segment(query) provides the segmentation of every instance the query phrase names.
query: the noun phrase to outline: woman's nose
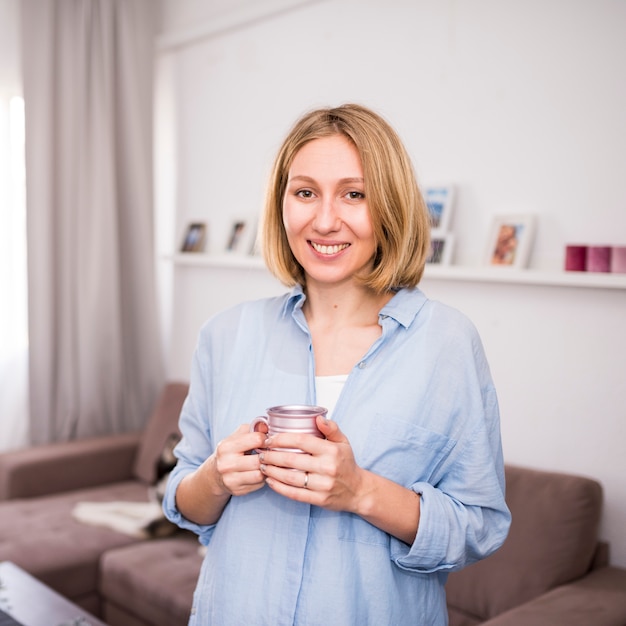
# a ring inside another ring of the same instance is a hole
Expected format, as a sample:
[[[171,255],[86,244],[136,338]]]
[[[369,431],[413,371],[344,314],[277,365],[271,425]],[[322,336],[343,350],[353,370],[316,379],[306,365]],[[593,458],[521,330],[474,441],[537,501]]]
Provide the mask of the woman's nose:
[[[313,226],[319,232],[325,233],[334,231],[340,229],[340,219],[338,211],[334,201],[331,197],[327,199],[323,198],[319,203],[315,214]]]

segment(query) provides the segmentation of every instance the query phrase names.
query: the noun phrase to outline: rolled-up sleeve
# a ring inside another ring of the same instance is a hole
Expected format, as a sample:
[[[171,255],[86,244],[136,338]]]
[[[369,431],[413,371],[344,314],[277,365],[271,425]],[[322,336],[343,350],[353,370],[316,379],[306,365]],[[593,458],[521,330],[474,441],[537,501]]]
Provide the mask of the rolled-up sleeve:
[[[410,547],[394,539],[392,543],[392,559],[400,567],[426,573],[441,570],[457,570],[490,555],[500,547],[508,534],[511,518],[505,499],[504,468],[500,439],[498,404],[494,388],[490,386],[481,396],[481,404],[473,409],[481,414],[468,422],[474,427],[453,450],[441,468],[440,479],[435,482],[417,482],[410,487],[420,495],[420,521],[415,541]]]
[[[206,375],[206,369],[211,365],[206,344],[207,339],[203,328],[192,362],[189,393],[184,403],[179,420],[179,427],[183,436],[182,439],[176,447],[174,453],[178,460],[176,465],[169,476],[163,502],[163,511],[168,520],[182,528],[189,530],[197,534],[201,543],[205,545],[209,542],[215,525],[199,525],[185,518],[176,505],[176,492],[179,484],[185,477],[196,470],[213,452],[214,447],[207,419],[202,417],[207,412],[211,394],[210,385],[211,377]]]

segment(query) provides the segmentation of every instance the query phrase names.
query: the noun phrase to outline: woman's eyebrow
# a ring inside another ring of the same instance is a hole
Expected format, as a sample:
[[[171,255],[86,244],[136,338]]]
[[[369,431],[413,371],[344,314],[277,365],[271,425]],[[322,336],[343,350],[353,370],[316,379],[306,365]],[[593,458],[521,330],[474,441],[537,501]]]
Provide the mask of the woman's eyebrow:
[[[347,177],[338,180],[337,182],[342,184],[349,183],[364,183],[364,177]],[[315,182],[314,178],[304,175],[296,175],[292,177],[289,177],[288,182],[294,181]]]

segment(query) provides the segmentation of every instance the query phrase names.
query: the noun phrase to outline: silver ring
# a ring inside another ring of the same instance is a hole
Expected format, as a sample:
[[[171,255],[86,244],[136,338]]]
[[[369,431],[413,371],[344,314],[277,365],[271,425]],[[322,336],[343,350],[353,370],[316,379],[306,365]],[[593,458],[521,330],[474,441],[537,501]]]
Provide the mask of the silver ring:
[[[303,488],[306,489],[308,488],[309,477],[309,473],[307,472],[305,472],[305,474]]]

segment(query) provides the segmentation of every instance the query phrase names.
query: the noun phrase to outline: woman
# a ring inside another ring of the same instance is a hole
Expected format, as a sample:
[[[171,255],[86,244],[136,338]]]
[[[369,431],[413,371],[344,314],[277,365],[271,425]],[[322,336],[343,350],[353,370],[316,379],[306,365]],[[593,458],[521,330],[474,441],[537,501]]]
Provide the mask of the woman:
[[[278,153],[271,177],[263,224],[263,249],[268,269],[293,290],[285,296],[245,303],[214,317],[203,327],[193,361],[190,390],[180,418],[183,439],[176,449],[178,463],[170,478],[164,508],[170,520],[197,533],[207,550],[195,594],[190,624],[344,625],[447,624],[444,584],[448,573],[486,556],[502,545],[511,519],[504,500],[504,476],[496,395],[479,337],[470,322],[457,311],[430,300],[417,288],[429,249],[429,214],[416,185],[410,159],[393,129],[378,114],[356,104],[310,112],[295,124]],[[318,417],[318,426],[327,439],[282,433],[269,439],[262,433],[249,431],[248,422],[272,405],[305,403],[326,406],[332,419]],[[280,448],[300,448],[309,454],[288,453]],[[250,455],[249,450],[269,447],[273,449]]]

